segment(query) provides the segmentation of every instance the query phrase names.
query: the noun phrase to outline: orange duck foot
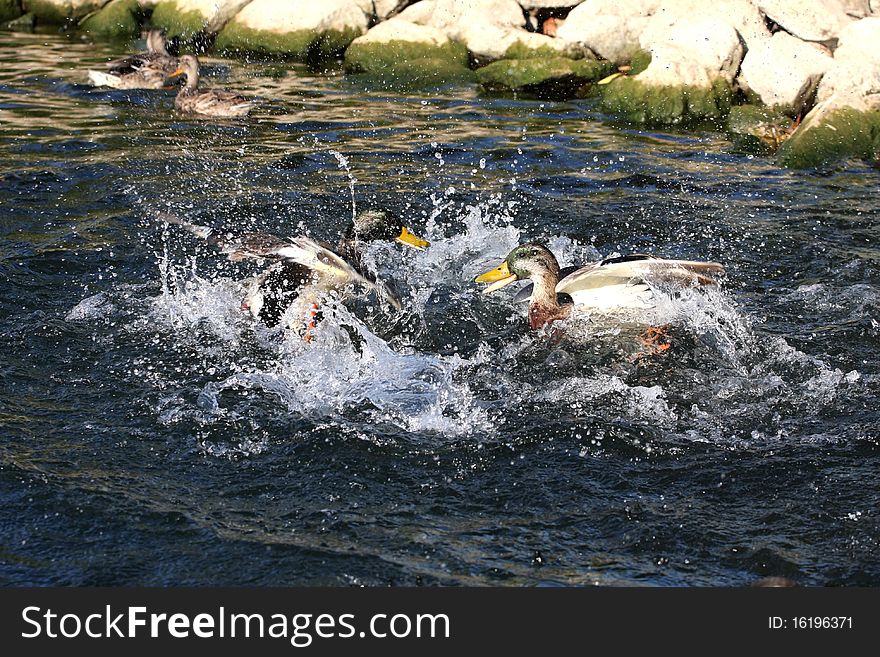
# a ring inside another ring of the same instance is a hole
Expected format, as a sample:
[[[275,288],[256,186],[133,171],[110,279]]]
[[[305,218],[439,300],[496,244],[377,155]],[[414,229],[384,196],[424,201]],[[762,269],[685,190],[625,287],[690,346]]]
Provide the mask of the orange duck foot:
[[[671,339],[668,332],[670,328],[669,324],[660,326],[651,326],[647,328],[640,338],[645,348],[633,356],[632,360],[635,361],[663,354],[671,348]]]
[[[314,337],[313,333],[319,319],[319,304],[313,303],[309,309],[308,314],[308,318],[304,326],[303,339],[306,342],[311,343]]]

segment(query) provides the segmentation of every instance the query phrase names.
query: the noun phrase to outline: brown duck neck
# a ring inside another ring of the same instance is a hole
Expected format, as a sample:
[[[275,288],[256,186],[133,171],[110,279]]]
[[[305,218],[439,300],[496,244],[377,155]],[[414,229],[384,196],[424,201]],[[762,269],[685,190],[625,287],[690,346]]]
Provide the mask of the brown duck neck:
[[[531,329],[536,330],[553,321],[565,318],[570,310],[570,306],[561,306],[558,302],[555,288],[558,282],[558,276],[549,271],[540,276],[533,276],[533,290],[529,307],[529,318]]]

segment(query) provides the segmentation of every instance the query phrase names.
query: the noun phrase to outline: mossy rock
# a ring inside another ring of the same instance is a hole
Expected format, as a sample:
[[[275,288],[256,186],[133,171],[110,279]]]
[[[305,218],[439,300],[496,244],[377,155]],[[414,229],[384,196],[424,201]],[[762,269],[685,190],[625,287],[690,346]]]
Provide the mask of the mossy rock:
[[[68,25],[84,17],[90,13],[98,11],[108,0],[84,0],[75,3],[71,0],[54,2],[50,0],[21,0],[22,9],[26,12],[34,15],[39,24]]]
[[[380,73],[407,63],[431,60],[435,62],[442,61],[447,65],[463,68],[468,68],[468,52],[466,47],[462,44],[451,41],[441,45],[403,41],[389,41],[382,43],[352,43],[345,52],[345,71],[353,73]]]
[[[615,68],[609,61],[577,60],[561,57],[554,57],[545,59],[500,60],[481,68],[476,71],[477,78],[484,88],[491,90],[511,91],[515,90],[539,96],[554,97],[573,97],[584,84],[606,77]]]
[[[569,53],[565,53],[559,50],[545,46],[541,46],[537,48],[532,48],[522,42],[518,41],[511,45],[505,52],[502,59],[511,59],[515,60],[522,59],[551,59],[563,57],[564,58],[580,58],[578,57],[568,57]]]
[[[24,13],[19,0],[0,0],[0,23],[4,23],[18,18]]]
[[[182,41],[189,41],[203,32],[207,24],[207,19],[200,13],[196,11],[179,12],[175,0],[165,0],[157,4],[153,11],[150,21],[153,26],[164,29],[166,34],[169,39],[175,38]]]
[[[107,38],[132,38],[138,36],[140,32],[141,11],[137,0],[113,0],[98,11],[84,19],[80,24],[80,29],[90,34]]]
[[[215,50],[236,53],[254,53],[273,56],[288,57],[301,60],[320,59],[327,59],[342,53],[361,32],[355,29],[318,31],[314,30],[299,30],[287,33],[277,33],[249,28],[233,20],[224,27],[217,37],[215,44]]]
[[[880,111],[860,111],[850,108],[841,108],[830,112],[815,122],[807,120],[780,148],[777,157],[781,165],[793,168],[811,168],[848,157],[875,160],[880,156]]]
[[[734,143],[733,151],[758,155],[766,155],[775,153],[783,142],[790,136],[794,128],[794,121],[779,108],[753,104],[746,104],[732,107],[727,118],[727,131]]]
[[[632,76],[640,73],[647,69],[653,59],[649,51],[639,50],[634,53],[629,64],[631,68],[628,74]]]
[[[71,6],[67,5],[60,5],[44,0],[23,0],[23,4],[27,11],[35,16],[36,20],[41,24],[63,25],[67,23],[72,19],[71,12]]]
[[[601,105],[604,111],[619,115],[628,121],[650,125],[674,125],[699,123],[708,121],[718,124],[725,118],[731,109],[733,92],[729,84],[721,79],[716,80],[710,88],[686,86],[658,86],[645,84],[633,77],[621,77],[602,87],[602,98]]]
[[[400,91],[435,89],[458,84],[473,84],[476,80],[475,72],[470,69],[443,58],[422,58],[402,61],[395,65],[376,70],[353,74],[352,79],[363,84],[366,88]]]

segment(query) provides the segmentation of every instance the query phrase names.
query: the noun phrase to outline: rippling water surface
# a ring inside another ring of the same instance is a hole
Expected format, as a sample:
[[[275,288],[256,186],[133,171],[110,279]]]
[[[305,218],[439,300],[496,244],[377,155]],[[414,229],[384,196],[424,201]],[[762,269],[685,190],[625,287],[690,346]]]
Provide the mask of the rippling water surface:
[[[174,114],[172,92],[94,90],[84,85],[85,70],[118,53],[111,48],[55,36],[0,36],[0,436],[0,582],[13,585],[282,584],[744,585],[764,575],[783,575],[805,585],[880,585],[878,350],[880,343],[879,171],[855,162],[820,172],[792,172],[737,152],[724,135],[710,131],[649,132],[613,123],[587,100],[552,102],[483,95],[471,87],[398,94],[370,89],[335,72],[317,74],[297,65],[206,60],[207,82],[261,97],[266,105],[253,121],[211,123]],[[381,207],[400,215],[433,242],[427,252],[404,252],[392,244],[372,244],[366,258],[401,290],[406,311],[395,314],[368,297],[329,306],[311,344],[255,325],[237,307],[252,267],[224,261],[195,239],[150,218],[157,208],[228,230],[260,229],[334,240],[352,216],[355,209]],[[673,322],[673,348],[661,358],[638,358],[638,326],[580,314],[568,320],[564,335],[531,334],[509,288],[487,298],[470,281],[520,241],[548,241],[565,265],[630,250],[726,263],[728,275],[718,290],[665,300],[653,321]]]

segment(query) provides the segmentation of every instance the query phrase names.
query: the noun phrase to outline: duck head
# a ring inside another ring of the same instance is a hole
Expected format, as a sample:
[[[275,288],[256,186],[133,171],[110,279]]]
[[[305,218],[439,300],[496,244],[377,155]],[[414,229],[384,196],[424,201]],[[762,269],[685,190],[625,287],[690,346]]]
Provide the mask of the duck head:
[[[400,221],[389,216],[386,212],[379,210],[367,210],[358,214],[346,234],[346,239],[353,239],[359,241],[368,241],[381,240],[396,241],[419,250],[425,249],[431,244],[414,233]]]
[[[483,290],[484,294],[492,293],[516,281],[528,279],[532,279],[535,283],[535,294],[543,293],[555,302],[555,287],[558,282],[560,269],[558,262],[553,254],[542,243],[534,242],[515,247],[507,256],[501,265],[474,278],[476,283],[489,283],[488,287]]]
[[[196,89],[199,79],[199,70],[200,66],[198,58],[194,55],[183,55],[178,60],[178,68],[167,77],[175,77],[181,75],[185,75],[187,79],[186,86],[187,89]]]

